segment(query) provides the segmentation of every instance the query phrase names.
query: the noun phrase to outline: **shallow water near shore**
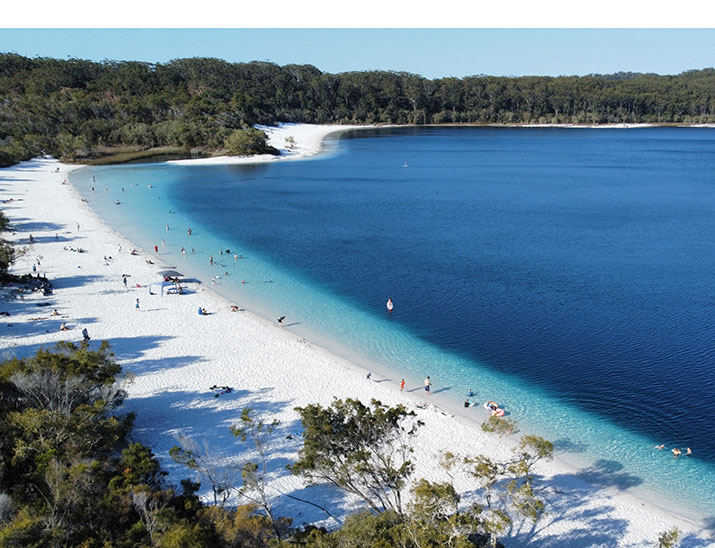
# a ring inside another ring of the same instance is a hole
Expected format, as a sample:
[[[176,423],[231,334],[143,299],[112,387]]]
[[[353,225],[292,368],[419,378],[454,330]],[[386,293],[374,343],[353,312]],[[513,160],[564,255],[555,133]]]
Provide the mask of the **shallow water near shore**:
[[[403,375],[415,391],[426,374],[433,378],[434,397],[459,406],[468,387],[476,391],[478,401],[497,400],[522,427],[555,441],[558,449],[594,462],[584,478],[619,489],[648,488],[701,513],[711,511],[715,489],[715,442],[709,434],[715,384],[714,348],[715,187],[710,169],[715,159],[715,131],[707,129],[654,128],[625,130],[428,128],[354,131],[329,147],[333,153],[307,161],[245,166],[182,167],[162,164],[88,168],[72,173],[72,181],[91,206],[110,225],[152,254],[157,244],[160,259],[188,275],[195,275],[224,295],[269,319],[285,315],[285,327],[365,365],[380,364],[396,385]],[[656,444],[694,448],[695,458],[678,458],[652,448]],[[396,303],[392,314],[384,308],[388,296]]]

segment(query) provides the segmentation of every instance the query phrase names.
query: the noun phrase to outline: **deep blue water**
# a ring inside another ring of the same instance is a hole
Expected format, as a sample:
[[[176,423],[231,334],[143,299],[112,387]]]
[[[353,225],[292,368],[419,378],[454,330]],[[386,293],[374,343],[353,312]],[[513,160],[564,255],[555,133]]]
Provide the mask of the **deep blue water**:
[[[515,128],[421,128],[356,131],[342,136],[331,155],[308,161],[252,166],[181,167],[164,164],[87,169],[72,179],[101,215],[147,249],[161,238],[167,239],[166,259],[205,276],[226,271],[219,288],[269,316],[285,314],[293,329],[320,335],[416,380],[431,373],[441,395],[459,401],[469,385],[484,399],[503,401],[520,423],[535,427],[568,447],[617,466],[648,484],[664,485],[706,503],[715,491],[715,444],[710,419],[715,395],[715,130],[694,128],[599,129]],[[695,458],[673,462],[671,455],[651,450],[654,442],[693,448]],[[91,174],[98,178],[95,194],[87,190]],[[184,258],[177,252],[181,246],[197,251]],[[391,315],[384,308],[388,296],[396,303]],[[209,253],[222,264],[210,270]],[[123,207],[110,205],[121,194]]]

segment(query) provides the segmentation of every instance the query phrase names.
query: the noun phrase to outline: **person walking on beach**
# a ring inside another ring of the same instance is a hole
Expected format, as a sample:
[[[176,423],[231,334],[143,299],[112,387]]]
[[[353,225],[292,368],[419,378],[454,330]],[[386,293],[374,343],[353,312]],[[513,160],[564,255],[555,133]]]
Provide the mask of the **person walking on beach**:
[[[404,391],[405,381],[403,377],[401,380],[400,387],[400,391]]]
[[[278,323],[281,328],[283,327],[283,321],[285,318],[285,316],[282,316],[277,319],[277,321]]]
[[[430,394],[431,380],[429,376],[425,378],[424,385],[425,393],[428,397]]]
[[[85,326],[82,331],[83,339],[85,342],[89,342],[90,340],[90,336],[89,336],[87,328]]]
[[[122,275],[122,279],[125,290],[127,287],[127,279],[126,275]]]
[[[366,378],[367,380],[371,380],[371,372],[368,372]]]
[[[138,310],[140,309],[140,301],[138,297],[136,300],[135,309]]]

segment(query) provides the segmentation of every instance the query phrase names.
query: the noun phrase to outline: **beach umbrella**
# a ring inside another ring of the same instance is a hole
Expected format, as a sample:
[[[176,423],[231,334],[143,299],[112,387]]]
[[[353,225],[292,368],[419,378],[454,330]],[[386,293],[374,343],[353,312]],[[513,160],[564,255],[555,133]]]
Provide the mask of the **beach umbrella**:
[[[168,269],[170,270],[165,270],[159,271],[159,275],[163,277],[169,276],[170,277],[181,277],[184,275],[176,270],[172,270]]]

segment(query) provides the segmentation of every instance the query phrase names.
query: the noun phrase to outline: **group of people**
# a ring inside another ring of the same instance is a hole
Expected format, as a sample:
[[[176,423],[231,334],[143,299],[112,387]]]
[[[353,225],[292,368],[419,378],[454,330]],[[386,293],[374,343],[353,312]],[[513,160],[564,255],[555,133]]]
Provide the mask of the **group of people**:
[[[213,385],[210,389],[216,392],[215,397],[217,397],[222,394],[227,394],[232,392],[233,391],[233,387],[227,386],[223,386]]]
[[[692,451],[690,447],[688,447],[683,450],[678,447],[671,448],[671,451],[676,458],[682,455],[690,456],[692,455]],[[662,450],[665,448],[665,444],[655,445],[655,449]]]

